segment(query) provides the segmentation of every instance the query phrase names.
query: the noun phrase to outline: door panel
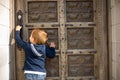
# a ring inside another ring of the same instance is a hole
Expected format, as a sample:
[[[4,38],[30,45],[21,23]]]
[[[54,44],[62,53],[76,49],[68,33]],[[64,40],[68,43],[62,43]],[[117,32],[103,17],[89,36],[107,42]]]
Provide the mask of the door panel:
[[[68,57],[68,76],[71,77],[87,76],[94,76],[94,55],[86,54],[80,54],[82,55],[77,54],[75,55],[69,54]]]
[[[93,0],[67,0],[66,5],[66,15],[67,13],[66,17],[66,21],[69,22],[93,22],[94,20],[93,8],[94,4],[93,6]]]
[[[30,1],[27,3],[28,9],[28,23],[33,23],[48,22],[58,22],[57,6],[57,1]]]
[[[105,33],[103,33],[98,30],[103,25],[96,25],[101,23],[100,22],[96,23],[99,19],[101,15],[98,14],[100,13],[96,13],[97,1],[100,1],[98,0],[16,0],[16,13],[20,8],[22,10],[24,15],[23,26],[23,40],[28,41],[29,41],[29,37],[31,32],[34,28],[39,28],[45,30],[48,34],[48,43],[52,42],[53,40],[56,44],[56,50],[57,56],[53,59],[46,58],[46,62],[47,76],[47,80],[100,80],[99,76],[103,75],[99,73],[106,68],[100,68],[101,58],[100,54],[104,54],[104,52],[100,53],[100,52],[104,47],[99,48],[98,46],[102,46],[102,44],[98,43],[104,38],[103,34],[102,37],[97,37],[100,35]],[[16,64],[17,80],[23,80],[24,78],[23,72],[22,70],[24,59],[24,51],[16,45]],[[103,63],[102,67],[106,67],[105,64],[107,63]],[[103,32],[105,28],[103,28],[102,30]],[[104,71],[103,73],[107,75]],[[98,19],[95,18],[97,17]],[[106,41],[105,39],[104,42]]]
[[[65,21],[66,26],[64,27],[66,27],[67,37],[66,35],[67,41],[67,54],[66,52],[67,60],[67,74],[66,79],[69,80],[81,80],[79,79],[86,80],[96,80],[95,76],[98,74],[94,71],[98,71],[97,70],[95,67],[95,65],[98,65],[94,62],[97,56],[94,55],[97,55],[96,51],[95,47],[96,49],[95,42],[96,44],[95,37],[97,37],[93,34],[97,33],[95,31],[95,27],[97,27],[89,24],[94,24],[94,16],[95,18],[94,11],[94,4],[93,0],[67,0],[66,3],[66,23]]]
[[[68,28],[67,31],[67,49],[94,49],[94,29],[92,28],[74,28],[74,25],[73,28]]]

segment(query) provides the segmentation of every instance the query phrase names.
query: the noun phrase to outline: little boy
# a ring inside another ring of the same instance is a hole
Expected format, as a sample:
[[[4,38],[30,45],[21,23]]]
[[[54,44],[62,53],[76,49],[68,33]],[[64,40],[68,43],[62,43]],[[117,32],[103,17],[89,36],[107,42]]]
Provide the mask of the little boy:
[[[16,26],[16,30],[15,34],[16,32],[15,40],[16,38],[16,43],[24,49],[25,55],[25,60],[23,69],[24,71],[25,76],[25,80],[45,80],[46,76],[45,61],[46,57],[50,57],[51,58],[55,57],[56,52],[55,51],[55,46],[54,42],[51,42],[49,46],[46,46],[45,44],[48,38],[47,37],[47,33],[44,31],[39,29],[35,29],[32,31],[29,40],[30,38],[30,42],[26,42],[22,40],[20,36],[20,32],[21,26],[17,25],[19,26]]]

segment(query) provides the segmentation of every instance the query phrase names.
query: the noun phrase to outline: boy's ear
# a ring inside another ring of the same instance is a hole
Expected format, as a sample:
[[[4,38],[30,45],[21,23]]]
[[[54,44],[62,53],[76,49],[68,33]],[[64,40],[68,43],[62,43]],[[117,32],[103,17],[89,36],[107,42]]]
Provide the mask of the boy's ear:
[[[35,42],[34,38],[32,36],[32,41]]]
[[[34,38],[32,37],[30,37],[30,42],[33,43],[34,43]]]

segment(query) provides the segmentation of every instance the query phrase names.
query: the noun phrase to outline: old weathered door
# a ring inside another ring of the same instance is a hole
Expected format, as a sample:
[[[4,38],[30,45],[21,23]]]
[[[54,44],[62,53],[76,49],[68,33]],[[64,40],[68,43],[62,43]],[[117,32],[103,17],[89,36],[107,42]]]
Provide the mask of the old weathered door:
[[[47,80],[107,80],[107,49],[106,24],[105,9],[106,3],[105,5],[105,0],[16,0],[15,6],[16,12],[17,14],[18,10],[22,10],[23,14],[23,34],[22,36],[24,41],[29,41],[29,36],[31,31],[35,28],[40,28],[46,30],[47,33],[49,38],[48,43],[52,41],[56,42],[56,50],[57,54],[55,58],[51,59],[47,58],[46,60],[47,76]],[[17,80],[24,80],[24,78],[22,69],[24,60],[24,51],[20,48],[16,46],[16,74]]]

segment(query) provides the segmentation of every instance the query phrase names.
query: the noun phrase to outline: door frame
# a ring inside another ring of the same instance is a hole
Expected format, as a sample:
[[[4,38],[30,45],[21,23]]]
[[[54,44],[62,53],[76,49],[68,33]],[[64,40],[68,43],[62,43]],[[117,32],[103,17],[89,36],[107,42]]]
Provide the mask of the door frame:
[[[9,58],[10,60],[9,65],[10,63],[9,68],[10,72],[9,70],[10,73],[9,74],[9,79],[12,80],[17,80],[16,77],[16,63],[15,54],[16,56],[15,52],[16,54],[15,49],[15,33],[14,35],[15,31],[14,32],[15,28],[14,30],[15,26],[15,14],[16,16],[15,9],[15,0],[9,0],[9,5],[10,7],[9,11],[10,15],[9,13],[10,17],[10,44],[9,42],[10,46],[9,50],[10,48],[9,54],[10,52]]]
[[[97,23],[98,29],[97,28],[98,32],[98,43],[102,44],[102,45],[98,47],[101,49],[98,50],[99,54],[99,79],[102,80],[108,80],[109,78],[108,79],[109,75],[108,77],[109,72],[108,74],[109,68],[108,70],[109,66],[108,65],[109,63],[108,58],[109,58],[108,54],[109,56],[108,49],[108,42],[107,44],[108,40],[107,37],[108,39],[108,32],[107,17],[107,3],[106,5],[107,1],[108,0],[97,0],[96,4],[97,4],[96,8],[97,12],[96,10],[97,18],[96,16],[97,20],[98,25]]]

